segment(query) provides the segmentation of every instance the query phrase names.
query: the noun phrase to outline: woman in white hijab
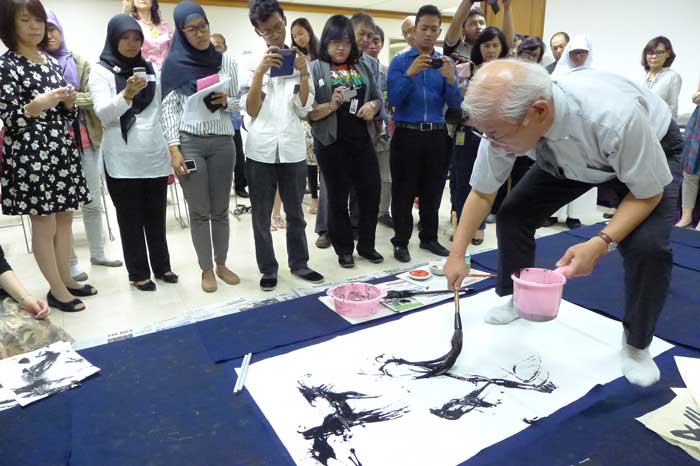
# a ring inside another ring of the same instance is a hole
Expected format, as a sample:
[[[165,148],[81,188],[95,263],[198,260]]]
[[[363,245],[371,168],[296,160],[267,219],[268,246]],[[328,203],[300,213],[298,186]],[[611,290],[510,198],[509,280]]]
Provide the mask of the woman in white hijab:
[[[554,80],[574,70],[584,68],[592,68],[593,60],[593,49],[590,39],[584,35],[574,35],[566,47],[552,75]]]
[[[593,49],[590,39],[584,35],[574,35],[566,47],[551,77],[555,80],[577,69],[592,68],[593,58]],[[597,200],[597,188],[593,188],[575,200],[563,207],[545,222],[543,226],[552,226],[558,222],[558,218],[566,213],[566,224],[568,228],[573,229],[582,226],[580,219],[583,215],[590,214],[595,211]]]

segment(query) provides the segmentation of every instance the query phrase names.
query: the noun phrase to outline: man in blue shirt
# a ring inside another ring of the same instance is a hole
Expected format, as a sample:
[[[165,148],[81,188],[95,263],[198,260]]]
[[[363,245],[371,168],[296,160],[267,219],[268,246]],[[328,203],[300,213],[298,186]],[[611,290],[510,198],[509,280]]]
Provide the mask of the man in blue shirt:
[[[433,48],[441,32],[441,14],[435,5],[422,6],[416,16],[415,46],[394,58],[388,70],[388,104],[394,108],[393,118],[396,128],[391,144],[392,207],[395,235],[392,239],[395,258],[403,263],[411,261],[408,246],[413,227],[412,207],[415,196],[420,198],[419,214],[421,225],[420,236],[420,247],[441,256],[449,256],[449,251],[437,242],[438,222],[438,212],[445,183],[449,161],[450,142],[444,118],[445,107],[459,108],[462,101],[462,94],[458,86],[455,64],[450,58],[442,56]]]

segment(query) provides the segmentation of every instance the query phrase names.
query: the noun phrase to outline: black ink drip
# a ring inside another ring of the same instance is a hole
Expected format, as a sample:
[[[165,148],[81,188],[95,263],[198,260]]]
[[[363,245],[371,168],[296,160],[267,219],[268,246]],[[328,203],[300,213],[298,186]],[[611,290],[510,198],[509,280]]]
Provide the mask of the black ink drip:
[[[334,449],[329,445],[328,440],[332,435],[342,438],[345,442],[352,437],[351,427],[364,426],[370,423],[382,422],[399,418],[410,410],[406,407],[393,410],[379,409],[356,411],[349,404],[349,400],[365,400],[379,398],[353,391],[341,392],[334,392],[332,385],[325,385],[310,387],[300,381],[298,389],[307,401],[313,406],[316,399],[320,398],[326,400],[332,407],[333,413],[327,415],[320,426],[314,427],[301,432],[305,439],[314,441],[310,452],[313,458],[323,465],[327,466],[330,459],[337,459]],[[351,452],[358,459],[353,448]],[[361,463],[357,460],[356,466],[361,466]]]
[[[363,466],[361,462],[358,458],[356,454],[356,451],[353,447],[352,449],[351,447],[350,452],[352,455],[353,456],[348,457],[353,464],[353,466]]]

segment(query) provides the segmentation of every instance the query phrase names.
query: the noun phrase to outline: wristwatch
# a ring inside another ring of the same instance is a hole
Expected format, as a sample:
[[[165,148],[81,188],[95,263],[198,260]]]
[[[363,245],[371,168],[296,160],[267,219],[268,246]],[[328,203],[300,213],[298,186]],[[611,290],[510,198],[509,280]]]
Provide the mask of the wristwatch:
[[[607,250],[608,252],[612,252],[616,250],[618,246],[618,243],[613,240],[609,235],[601,231],[601,232],[597,233],[597,237],[601,238],[603,240],[607,243]]]

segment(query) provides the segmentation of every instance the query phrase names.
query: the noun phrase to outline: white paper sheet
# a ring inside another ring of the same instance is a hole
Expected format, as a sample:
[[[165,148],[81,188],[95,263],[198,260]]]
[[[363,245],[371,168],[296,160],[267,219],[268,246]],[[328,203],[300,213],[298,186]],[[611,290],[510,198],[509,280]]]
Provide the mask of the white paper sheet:
[[[0,411],[2,411],[17,406],[18,404],[15,399],[14,393],[4,387],[0,386]]]
[[[206,106],[204,102],[204,98],[213,92],[227,92],[231,78],[227,78],[196,93],[188,98],[185,104],[182,118],[185,123],[190,123],[219,120],[218,112],[211,112]]]
[[[668,404],[637,419],[641,423],[654,432],[666,441],[682,449],[696,460],[700,460],[700,411],[688,389],[672,389],[677,396]]]
[[[69,342],[56,342],[44,348],[0,361],[0,384],[13,393],[16,401],[23,406],[78,385],[82,380],[99,371],[97,367],[93,366],[72,349]]]
[[[621,324],[566,302],[562,302],[559,318],[547,323],[535,323],[519,320],[505,326],[491,326],[483,323],[483,314],[499,299],[492,290],[461,300],[461,310],[464,332],[464,346],[460,357],[448,376],[416,380],[408,367],[393,364],[385,368],[391,377],[380,372],[380,365],[392,357],[416,361],[436,358],[447,352],[453,331],[453,303],[447,304],[251,365],[246,382],[247,388],[298,465],[340,464],[349,465],[356,461],[366,465],[455,465],[473,456],[483,449],[520,431],[533,422],[580,398],[597,384],[603,384],[621,376],[619,356]],[[673,346],[655,338],[650,349],[655,356]]]
[[[688,390],[698,407],[700,407],[700,359],[694,358],[675,356],[675,360],[682,378],[685,383]]]

